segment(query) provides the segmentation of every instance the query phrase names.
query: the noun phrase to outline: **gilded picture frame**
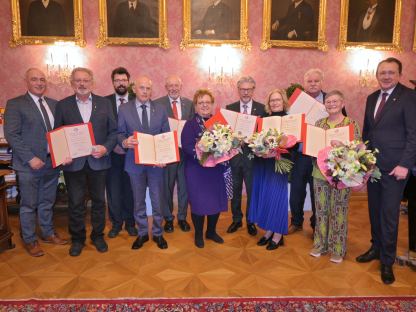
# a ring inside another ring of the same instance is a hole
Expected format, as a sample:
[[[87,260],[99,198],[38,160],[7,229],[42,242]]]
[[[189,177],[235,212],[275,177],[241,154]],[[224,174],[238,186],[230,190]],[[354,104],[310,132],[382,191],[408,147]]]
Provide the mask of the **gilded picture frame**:
[[[370,1],[354,0],[341,0],[341,6],[340,29],[338,50],[344,50],[350,48],[363,48],[388,51],[402,51],[400,40],[400,28],[401,20],[402,0],[374,0]]]
[[[127,0],[99,0],[99,37],[96,46],[99,48],[109,45],[128,45],[133,46],[137,45],[152,46],[157,46],[165,49],[169,49],[169,42],[167,34],[167,17],[166,0],[142,0],[135,2],[138,5],[133,8],[129,8],[129,4]]]
[[[263,25],[261,47],[262,51],[273,47],[294,48],[311,48],[318,49],[322,51],[328,51],[328,46],[326,36],[326,27],[325,23],[326,19],[327,4],[327,0],[304,0],[297,5],[292,1],[268,0],[263,0]]]
[[[22,45],[33,45],[52,44],[58,41],[63,42],[73,42],[82,47],[86,45],[83,32],[82,0],[50,0],[45,8],[41,0],[11,0],[12,22],[12,35],[8,46],[15,47]]]
[[[248,34],[248,0],[223,0],[215,2],[194,0],[183,0],[183,38],[180,44],[181,49],[196,47],[201,47],[205,45],[228,45],[242,48],[245,50],[251,50],[251,44]]]
[[[416,52],[416,19],[415,21],[414,34],[413,47],[413,51]]]

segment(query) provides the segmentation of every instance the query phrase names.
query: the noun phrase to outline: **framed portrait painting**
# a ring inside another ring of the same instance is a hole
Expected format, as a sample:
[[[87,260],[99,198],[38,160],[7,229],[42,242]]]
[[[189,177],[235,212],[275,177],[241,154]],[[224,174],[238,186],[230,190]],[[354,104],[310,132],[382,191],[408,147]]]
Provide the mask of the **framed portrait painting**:
[[[326,0],[263,0],[263,31],[261,49],[264,50],[274,47],[303,48],[316,48],[326,52],[328,48],[325,31],[326,9]]]
[[[59,41],[71,41],[81,46],[85,46],[83,34],[82,5],[82,0],[11,0],[12,16],[12,37],[9,43],[12,48],[24,44],[50,44]]]
[[[97,47],[102,47],[108,45],[155,45],[167,49],[169,46],[167,34],[166,0],[99,0],[100,29],[97,43]]]
[[[183,0],[183,38],[181,44],[181,48],[192,47],[199,47],[206,44],[215,45],[219,45],[226,44],[241,47],[247,50],[251,48],[251,44],[248,38],[248,0]]]
[[[370,48],[374,49],[399,51],[401,50],[400,41],[400,30],[401,10],[402,0],[341,0],[341,14],[340,27],[339,48],[344,49],[354,47]]]

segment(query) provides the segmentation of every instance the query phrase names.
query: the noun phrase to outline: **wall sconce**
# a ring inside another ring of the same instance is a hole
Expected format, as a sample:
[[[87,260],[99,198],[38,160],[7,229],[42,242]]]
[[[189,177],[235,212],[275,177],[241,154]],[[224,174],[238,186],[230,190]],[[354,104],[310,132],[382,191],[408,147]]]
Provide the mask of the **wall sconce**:
[[[351,66],[354,71],[358,73],[358,83],[360,87],[372,87],[376,86],[377,82],[375,77],[377,65],[381,61],[383,56],[381,52],[372,50],[364,49],[355,49],[351,50],[353,54],[351,60]]]
[[[205,46],[202,51],[201,57],[200,58],[199,67],[203,69],[208,75],[208,81],[213,82],[217,84],[232,84],[233,82],[234,75],[239,72],[241,65],[241,61],[242,57],[239,51],[235,48],[226,45],[220,46]]]
[[[82,56],[80,50],[80,48],[71,42],[55,42],[55,44],[49,47],[47,53],[45,62],[47,75],[49,81],[54,84],[64,84],[69,83],[70,74],[74,68],[82,65]]]

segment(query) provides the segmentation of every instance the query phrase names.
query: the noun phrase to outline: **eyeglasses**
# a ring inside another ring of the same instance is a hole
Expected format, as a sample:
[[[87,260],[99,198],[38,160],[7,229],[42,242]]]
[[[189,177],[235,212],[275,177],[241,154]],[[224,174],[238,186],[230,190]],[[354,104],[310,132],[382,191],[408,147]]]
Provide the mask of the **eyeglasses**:
[[[130,80],[126,79],[116,79],[112,81],[115,83],[126,83]]]
[[[325,101],[325,105],[337,104],[341,102],[341,100],[334,100],[330,101]]]
[[[203,106],[204,105],[210,105],[213,103],[210,101],[200,101],[202,102],[197,102],[197,105]]]
[[[239,91],[245,93],[249,93],[253,91],[254,91],[254,87],[252,88],[239,88]]]
[[[78,80],[73,80],[74,83],[78,84],[82,83],[86,84],[92,81],[91,79],[76,79]]]
[[[138,89],[142,91],[151,91],[151,87],[139,86]]]

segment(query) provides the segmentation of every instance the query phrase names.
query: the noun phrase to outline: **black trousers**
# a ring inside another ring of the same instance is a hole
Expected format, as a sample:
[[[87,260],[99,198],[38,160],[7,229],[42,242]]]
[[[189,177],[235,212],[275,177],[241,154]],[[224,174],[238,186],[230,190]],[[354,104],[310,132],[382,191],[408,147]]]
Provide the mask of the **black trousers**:
[[[203,215],[199,215],[192,213],[191,215],[193,224],[195,229],[195,239],[203,239],[203,231],[205,216]],[[216,227],[219,217],[220,213],[219,213],[211,215],[207,215],[207,229],[206,234],[208,235],[217,233],[216,232]]]
[[[74,172],[64,172],[65,181],[67,185],[69,205],[69,231],[73,243],[76,242],[84,243],[86,239],[86,230],[85,223],[86,209],[85,202],[87,191],[92,202],[91,211],[91,219],[92,231],[89,237],[93,240],[104,236],[103,232],[105,227],[105,192],[106,176],[107,170],[92,170],[86,161],[84,168],[82,170]]]

